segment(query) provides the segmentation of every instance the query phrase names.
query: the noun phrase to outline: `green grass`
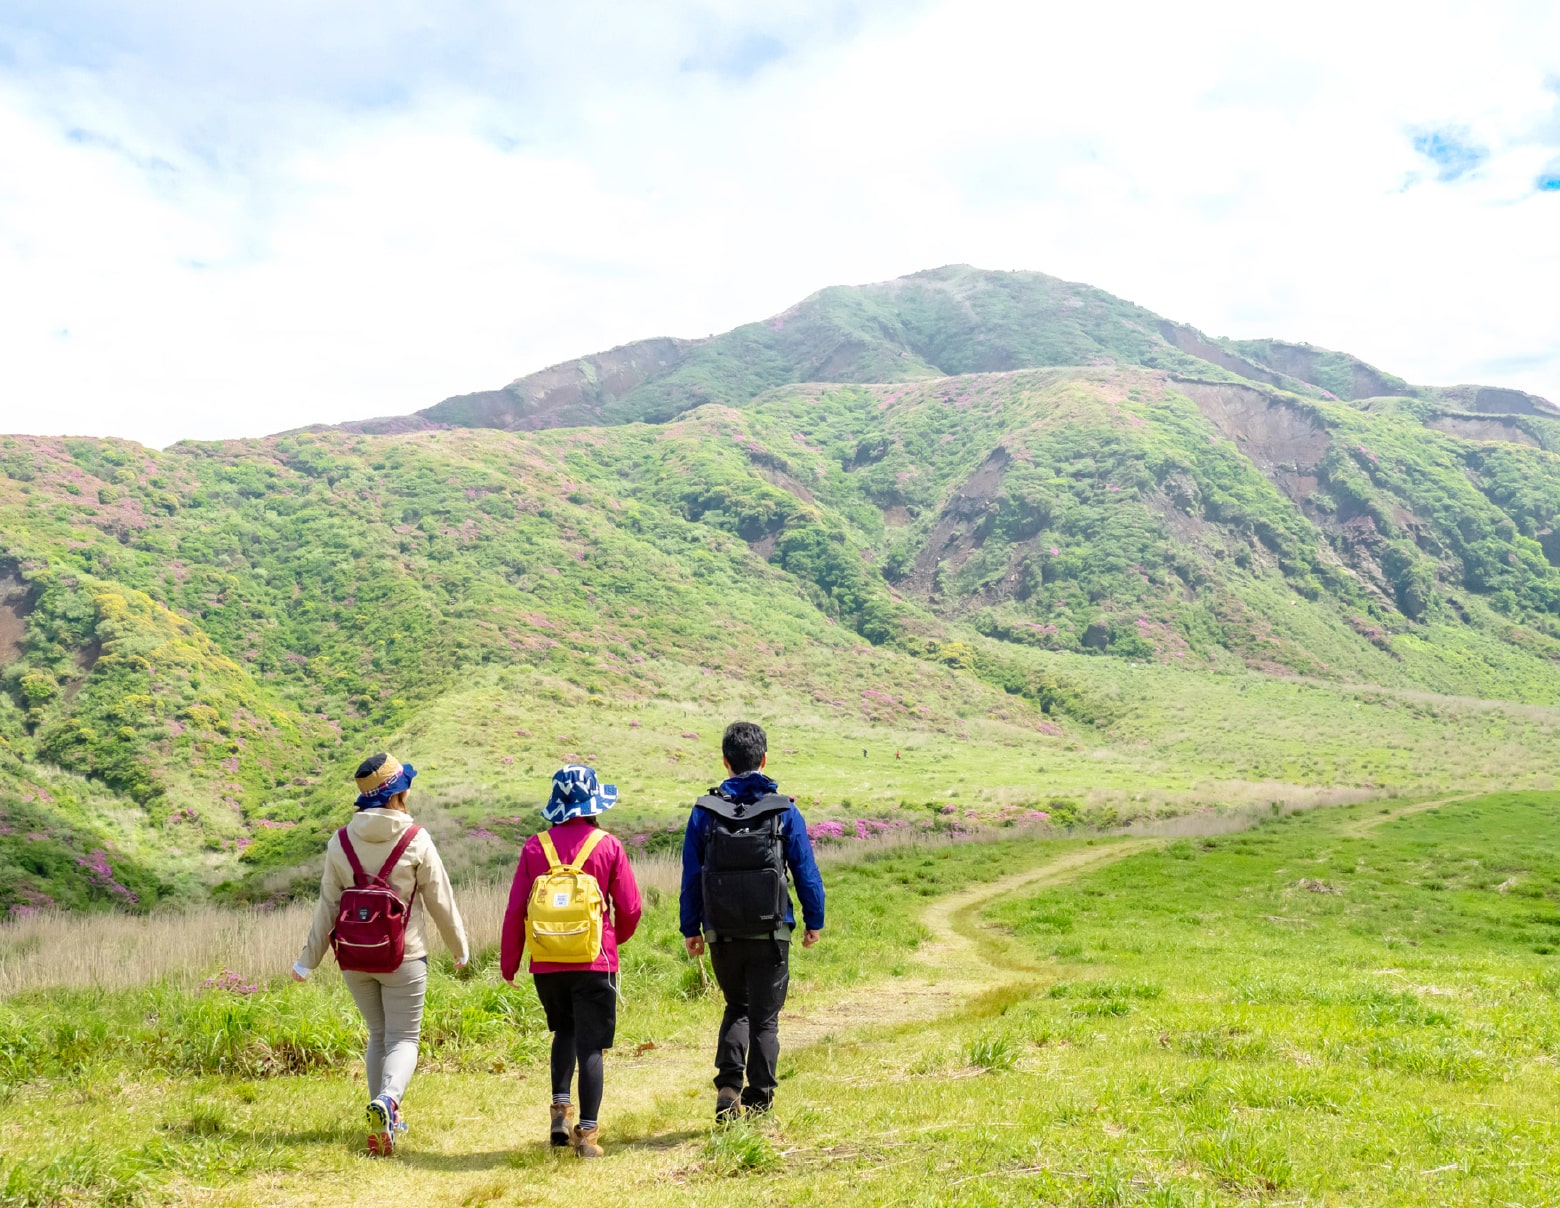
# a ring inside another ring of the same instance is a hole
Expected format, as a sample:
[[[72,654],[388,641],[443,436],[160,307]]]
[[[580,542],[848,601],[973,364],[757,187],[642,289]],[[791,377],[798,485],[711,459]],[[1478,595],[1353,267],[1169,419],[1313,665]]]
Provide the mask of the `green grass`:
[[[762,1126],[711,1131],[708,1054],[715,1004],[682,994],[676,977],[631,976],[621,1043],[609,1062],[605,1161],[586,1168],[548,1153],[539,1138],[546,1097],[541,1049],[515,1052],[515,1038],[538,1034],[532,1008],[497,1030],[454,1042],[442,1023],[408,1101],[415,1129],[393,1169],[353,1157],[359,1096],[348,1056],[320,1073],[222,1074],[146,1067],[105,1051],[79,1070],[7,1082],[0,1104],[10,1202],[159,1203],[197,1195],[216,1203],[301,1200],[517,1204],[610,1193],[621,1204],[1227,1205],[1245,1202],[1398,1205],[1551,1203],[1556,1183],[1552,1075],[1560,1044],[1560,838],[1560,795],[1513,792],[1396,816],[1373,805],[1281,816],[1240,835],[1172,840],[1133,849],[1068,881],[997,898],[969,926],[1004,931],[1007,945],[943,948],[925,964],[917,903],[1058,853],[1055,846],[1007,843],[899,854],[834,870],[829,940],[798,958],[776,1117]],[[475,1003],[489,970],[464,983],[439,970],[431,992],[444,1021]],[[315,1000],[351,1019],[348,1004],[313,986],[271,992],[286,1012]],[[975,951],[995,952],[1013,971],[973,969]],[[663,943],[663,923],[652,923],[643,950]],[[121,1022],[149,1002],[128,994]]]

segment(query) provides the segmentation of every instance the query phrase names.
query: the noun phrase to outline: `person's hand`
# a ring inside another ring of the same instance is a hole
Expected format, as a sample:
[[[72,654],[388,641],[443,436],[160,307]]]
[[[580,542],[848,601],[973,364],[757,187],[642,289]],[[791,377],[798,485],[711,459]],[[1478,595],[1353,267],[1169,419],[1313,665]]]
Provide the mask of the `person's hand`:
[[[290,970],[290,975],[293,981],[301,983],[305,981],[306,977],[295,968]]]
[[[706,950],[706,942],[702,935],[685,937],[685,947],[688,954],[693,957],[702,957]]]
[[[454,968],[457,970],[463,970],[468,967],[469,958],[465,959],[461,959],[453,961]]]
[[[821,930],[808,928],[804,930],[802,942],[804,948],[809,948],[818,942],[821,937]]]

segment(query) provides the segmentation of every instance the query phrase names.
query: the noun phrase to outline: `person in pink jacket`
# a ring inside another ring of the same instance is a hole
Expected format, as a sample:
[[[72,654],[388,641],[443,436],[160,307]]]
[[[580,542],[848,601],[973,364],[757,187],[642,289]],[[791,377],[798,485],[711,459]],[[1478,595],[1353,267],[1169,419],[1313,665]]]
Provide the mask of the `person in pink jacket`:
[[[580,868],[595,879],[610,907],[603,921],[600,954],[590,964],[560,963],[531,958],[530,970],[553,1037],[551,1052],[552,1105],[550,1115],[550,1141],[555,1146],[572,1145],[577,1155],[587,1158],[601,1157],[598,1119],[603,1090],[603,1050],[614,1044],[617,1005],[618,945],[632,937],[642,915],[641,898],[628,856],[616,837],[602,830]],[[551,825],[548,836],[561,864],[571,864],[598,831],[596,818],[617,802],[617,787],[599,784],[593,768],[571,764],[554,774],[551,798],[541,813]],[[511,985],[519,970],[525,944],[528,906],[536,881],[548,874],[551,866],[539,836],[533,835],[524,843],[513,882],[501,934],[501,973]],[[572,1108],[570,1090],[578,1066],[579,1118],[571,1127]]]

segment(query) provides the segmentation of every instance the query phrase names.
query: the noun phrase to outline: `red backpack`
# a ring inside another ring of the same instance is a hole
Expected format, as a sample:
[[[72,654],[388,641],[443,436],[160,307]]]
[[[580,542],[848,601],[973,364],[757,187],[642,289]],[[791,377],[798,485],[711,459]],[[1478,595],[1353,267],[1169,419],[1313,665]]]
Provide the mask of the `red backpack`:
[[[405,832],[376,876],[367,876],[351,844],[345,826],[337,833],[341,846],[354,871],[355,885],[342,892],[337,920],[329,939],[341,970],[387,974],[399,968],[404,957],[407,922],[416,891],[415,885],[410,899],[404,902],[389,885],[388,877],[421,827],[412,824]]]

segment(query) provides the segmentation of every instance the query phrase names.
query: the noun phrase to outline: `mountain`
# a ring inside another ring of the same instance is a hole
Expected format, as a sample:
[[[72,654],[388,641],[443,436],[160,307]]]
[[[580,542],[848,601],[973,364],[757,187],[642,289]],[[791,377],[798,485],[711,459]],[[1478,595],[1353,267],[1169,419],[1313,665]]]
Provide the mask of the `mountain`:
[[[344,431],[381,434],[455,426],[530,430],[573,425],[664,421],[707,402],[741,406],[775,387],[815,382],[880,383],[1054,366],[1138,366],[1257,382],[1312,397],[1350,401],[1389,396],[1423,398],[1453,411],[1560,416],[1560,407],[1515,390],[1470,386],[1443,389],[1414,387],[1345,353],[1275,340],[1219,340],[1100,290],[1033,272],[989,272],[961,264],[872,285],[824,289],[773,318],[703,340],[651,339],[558,365],[518,379],[502,389],[455,396],[412,415],[342,424]]]
[[[254,901],[292,892],[350,799],[350,770],[364,752],[390,747],[423,769],[417,793],[457,868],[503,864],[561,761],[591,761],[624,787],[617,819],[651,846],[710,777],[720,724],[743,713],[772,726],[776,769],[814,814],[954,826],[1042,807],[1055,818],[1109,823],[1134,814],[1351,791],[1539,782],[1560,752],[1560,416],[1544,400],[1494,388],[1413,388],[1353,358],[1295,343],[1216,340],[1092,289],[1032,274],[951,268],[860,289],[826,289],[777,318],[704,341],[650,340],[394,421],[152,450],[119,440],[0,437],[0,910],[101,905],[138,908],[210,891]]]

